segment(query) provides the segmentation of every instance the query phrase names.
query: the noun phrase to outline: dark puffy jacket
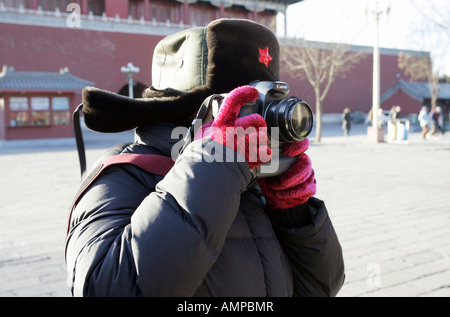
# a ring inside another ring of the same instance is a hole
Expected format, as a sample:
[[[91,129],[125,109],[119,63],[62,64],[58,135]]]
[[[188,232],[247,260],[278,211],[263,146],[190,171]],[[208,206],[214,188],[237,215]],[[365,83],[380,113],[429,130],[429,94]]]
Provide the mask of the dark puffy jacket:
[[[342,250],[323,202],[313,197],[304,204],[286,211],[265,210],[257,187],[247,188],[253,177],[246,162],[219,162],[216,151],[213,159],[208,151],[201,152],[201,145],[220,150],[223,146],[206,138],[192,143],[178,159],[169,173],[164,177],[148,173],[135,166],[126,164],[107,168],[82,196],[72,214],[66,245],[66,262],[73,295],[78,296],[335,296],[342,286],[344,278]],[[131,144],[119,145],[109,150],[105,157],[121,153],[163,154],[170,157],[172,147],[177,140],[170,139],[171,126],[161,125],[137,130],[137,141]]]

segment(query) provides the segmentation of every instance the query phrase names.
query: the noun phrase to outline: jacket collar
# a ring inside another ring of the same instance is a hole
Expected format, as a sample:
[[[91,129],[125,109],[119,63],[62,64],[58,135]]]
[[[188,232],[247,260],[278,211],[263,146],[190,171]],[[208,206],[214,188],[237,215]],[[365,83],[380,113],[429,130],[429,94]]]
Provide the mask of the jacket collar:
[[[153,147],[160,151],[162,155],[168,156],[172,156],[172,150],[173,146],[179,142],[181,142],[184,136],[181,132],[185,132],[188,130],[184,127],[180,127],[174,124],[168,123],[160,122],[158,123],[151,124],[138,127],[135,131],[135,143],[146,145]],[[177,157],[172,157],[175,159]]]

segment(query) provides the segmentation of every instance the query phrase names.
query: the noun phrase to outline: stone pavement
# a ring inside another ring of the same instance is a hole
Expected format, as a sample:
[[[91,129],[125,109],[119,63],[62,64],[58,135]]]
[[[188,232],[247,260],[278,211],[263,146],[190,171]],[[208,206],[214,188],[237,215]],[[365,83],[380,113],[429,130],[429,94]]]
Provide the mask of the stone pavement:
[[[346,267],[346,281],[338,296],[450,296],[450,202],[449,198],[450,174],[450,135],[446,135],[437,140],[424,141],[415,133],[409,135],[409,144],[368,144],[366,136],[362,134],[348,138],[341,137],[325,138],[321,144],[312,144],[308,152],[311,158],[316,174],[318,192],[316,196],[324,200],[326,204],[343,248]]]
[[[346,281],[338,296],[450,296],[450,200],[448,195],[450,184],[450,133],[435,140],[422,141],[416,132],[409,135],[410,144],[368,144],[364,125],[354,126],[348,139],[343,137],[339,125],[327,124],[324,128],[322,143],[312,141],[308,153],[312,160],[318,184],[317,197],[325,201],[343,248],[346,266]],[[64,244],[69,205],[80,181],[78,159],[74,145],[45,146],[0,147],[0,297],[43,296],[60,297],[71,296],[65,281]],[[85,133],[88,163],[92,163],[108,146],[132,139],[131,133],[108,135],[91,133]]]

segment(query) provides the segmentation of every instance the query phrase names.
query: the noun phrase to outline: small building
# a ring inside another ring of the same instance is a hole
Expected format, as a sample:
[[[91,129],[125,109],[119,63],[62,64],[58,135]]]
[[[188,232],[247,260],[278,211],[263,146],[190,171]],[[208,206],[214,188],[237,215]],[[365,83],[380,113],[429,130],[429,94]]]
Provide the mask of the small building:
[[[73,76],[66,67],[61,69],[59,73],[41,72],[29,72],[15,71],[14,67],[4,65],[0,76],[0,141],[13,140],[40,139],[67,138],[74,136],[71,120],[72,114],[76,108],[81,90],[85,87],[94,85],[95,83]]]
[[[429,84],[428,82],[407,82],[400,79],[396,84],[385,92],[380,99],[382,109],[389,110],[394,106],[399,105],[402,110],[402,114],[406,116],[413,114],[418,114],[423,105],[431,106],[431,94]],[[445,118],[448,118],[448,115],[450,107],[450,83],[439,83],[440,88],[437,101],[437,105],[441,107]]]

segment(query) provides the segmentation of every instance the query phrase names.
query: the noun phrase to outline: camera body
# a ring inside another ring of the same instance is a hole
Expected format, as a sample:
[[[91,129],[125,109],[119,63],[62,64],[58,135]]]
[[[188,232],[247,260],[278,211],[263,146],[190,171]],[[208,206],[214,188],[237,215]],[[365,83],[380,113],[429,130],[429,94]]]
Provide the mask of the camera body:
[[[270,146],[272,149],[273,156],[271,161],[258,167],[253,173],[258,177],[267,177],[280,175],[286,172],[296,159],[282,155],[285,144],[304,140],[311,132],[313,125],[313,114],[311,108],[302,99],[289,97],[290,88],[287,83],[279,81],[254,81],[249,84],[257,89],[259,93],[258,99],[241,107],[239,115],[240,117],[256,113],[261,115],[265,120],[267,124]],[[212,98],[212,116],[215,118],[219,112],[220,106],[226,94],[216,95]]]

